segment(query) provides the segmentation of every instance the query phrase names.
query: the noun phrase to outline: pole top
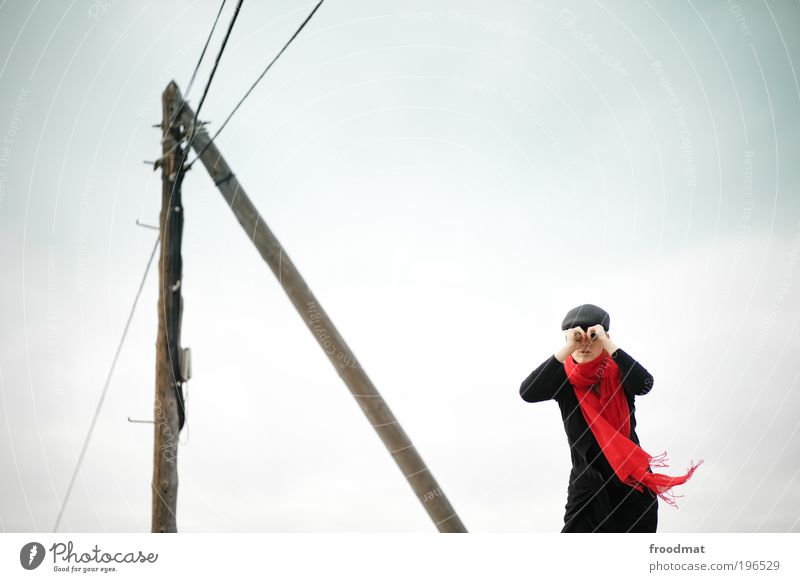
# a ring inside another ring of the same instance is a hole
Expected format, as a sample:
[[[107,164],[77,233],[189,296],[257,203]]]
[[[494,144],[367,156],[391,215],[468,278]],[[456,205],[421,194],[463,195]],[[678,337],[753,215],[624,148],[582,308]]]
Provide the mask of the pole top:
[[[163,97],[168,98],[180,98],[181,94],[180,90],[177,84],[174,80],[171,80],[166,87],[163,93]]]

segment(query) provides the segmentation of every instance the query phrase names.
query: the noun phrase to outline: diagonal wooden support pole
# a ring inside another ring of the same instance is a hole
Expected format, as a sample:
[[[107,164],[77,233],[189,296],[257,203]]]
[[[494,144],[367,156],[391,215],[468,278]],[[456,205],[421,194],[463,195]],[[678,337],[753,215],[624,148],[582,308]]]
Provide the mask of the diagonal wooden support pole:
[[[247,235],[271,269],[303,320],[348,388],[404,475],[418,498],[440,532],[463,532],[467,531],[439,485],[395,417],[318,301],[314,296],[289,257],[260,215],[217,148],[204,129],[199,128],[191,144]],[[185,103],[181,113],[183,124],[191,132],[194,113]]]

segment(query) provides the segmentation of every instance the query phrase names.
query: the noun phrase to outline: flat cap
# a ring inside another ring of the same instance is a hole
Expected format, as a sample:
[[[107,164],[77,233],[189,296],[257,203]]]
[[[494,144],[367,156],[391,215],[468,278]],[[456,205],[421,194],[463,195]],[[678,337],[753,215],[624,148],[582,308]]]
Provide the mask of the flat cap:
[[[574,327],[580,327],[585,330],[589,327],[599,324],[602,325],[605,331],[609,331],[610,325],[610,316],[604,309],[592,304],[583,304],[569,310],[562,322],[562,330],[567,330]]]

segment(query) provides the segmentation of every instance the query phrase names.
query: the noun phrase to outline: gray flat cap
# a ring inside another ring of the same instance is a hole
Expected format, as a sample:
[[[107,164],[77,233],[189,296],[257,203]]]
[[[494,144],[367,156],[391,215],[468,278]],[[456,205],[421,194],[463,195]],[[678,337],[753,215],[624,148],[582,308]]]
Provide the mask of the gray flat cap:
[[[582,304],[568,311],[562,323],[562,330],[566,330],[578,326],[585,330],[589,327],[599,324],[602,325],[605,331],[609,331],[610,325],[610,316],[604,309],[592,304]]]

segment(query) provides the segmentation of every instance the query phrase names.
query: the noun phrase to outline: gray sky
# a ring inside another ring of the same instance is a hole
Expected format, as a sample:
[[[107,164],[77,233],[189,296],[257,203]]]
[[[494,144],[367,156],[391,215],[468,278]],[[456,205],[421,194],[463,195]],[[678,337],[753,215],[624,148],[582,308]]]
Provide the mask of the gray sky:
[[[562,525],[570,455],[556,403],[527,404],[518,397],[519,382],[563,343],[559,324],[568,308],[589,301],[611,312],[611,336],[655,376],[654,390],[637,402],[638,435],[648,453],[669,452],[671,475],[702,458],[705,462],[679,493],[679,510],[660,504],[659,531],[800,531],[799,273],[800,223],[798,144],[800,93],[795,65],[800,63],[799,4],[793,1],[743,2],[365,2],[328,0],[217,140],[221,151],[392,409],[471,531],[558,531]],[[218,6],[216,1],[0,2],[0,306],[0,531],[51,531],[156,235],[134,222],[158,223],[161,177],[142,162],[159,156],[160,92],[173,77],[184,91]],[[183,345],[193,348],[193,377],[188,386],[188,427],[182,434],[178,520],[181,531],[434,531],[423,508],[199,164],[185,180]],[[125,421],[153,414],[157,279],[151,271],[60,531],[149,531],[152,427]],[[202,112],[214,130],[314,4],[283,1],[245,4]],[[211,67],[208,58],[188,99],[195,106]],[[214,56],[231,12],[228,6],[209,51]]]

